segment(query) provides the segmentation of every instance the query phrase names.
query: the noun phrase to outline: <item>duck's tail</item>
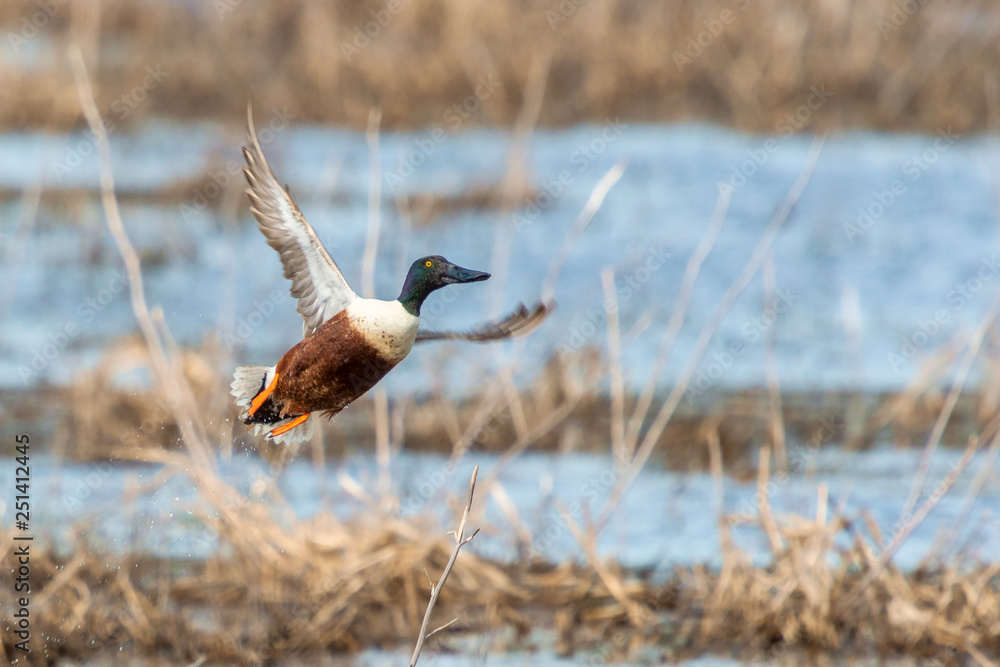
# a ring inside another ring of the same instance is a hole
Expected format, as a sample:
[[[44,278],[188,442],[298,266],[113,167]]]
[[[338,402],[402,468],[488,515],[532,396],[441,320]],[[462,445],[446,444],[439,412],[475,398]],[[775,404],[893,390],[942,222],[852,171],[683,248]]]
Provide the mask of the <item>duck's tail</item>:
[[[295,425],[287,431],[281,430],[299,416],[281,418],[271,406],[269,401],[262,401],[251,417],[250,412],[255,399],[271,385],[275,376],[275,367],[247,366],[237,368],[231,386],[231,393],[236,399],[236,404],[242,408],[240,418],[254,435],[264,436],[280,444],[288,444],[311,439],[313,432],[313,424],[315,420],[306,420]]]

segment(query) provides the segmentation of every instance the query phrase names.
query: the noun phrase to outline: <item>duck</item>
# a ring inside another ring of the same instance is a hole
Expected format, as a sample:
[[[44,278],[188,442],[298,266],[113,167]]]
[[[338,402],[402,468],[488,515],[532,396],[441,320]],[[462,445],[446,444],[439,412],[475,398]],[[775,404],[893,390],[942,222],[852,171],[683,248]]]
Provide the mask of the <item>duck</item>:
[[[448,285],[479,282],[489,279],[490,273],[460,267],[440,255],[421,257],[411,264],[398,297],[392,301],[360,297],[355,293],[286,188],[281,186],[265,157],[254,127],[252,109],[248,107],[248,140],[242,151],[246,165],[243,169],[251,211],[269,245],[277,251],[303,323],[302,340],[289,349],[274,366],[244,366],[236,368],[230,390],[240,411],[239,418],[251,433],[284,445],[311,439],[316,419],[309,419],[315,412],[331,419],[372,388],[409,354],[415,344],[429,341],[458,340],[482,343],[526,335],[536,330],[554,308],[554,302],[539,303],[530,310],[521,303],[510,315],[497,321],[485,322],[467,331],[437,331],[420,328],[420,307],[431,293]]]

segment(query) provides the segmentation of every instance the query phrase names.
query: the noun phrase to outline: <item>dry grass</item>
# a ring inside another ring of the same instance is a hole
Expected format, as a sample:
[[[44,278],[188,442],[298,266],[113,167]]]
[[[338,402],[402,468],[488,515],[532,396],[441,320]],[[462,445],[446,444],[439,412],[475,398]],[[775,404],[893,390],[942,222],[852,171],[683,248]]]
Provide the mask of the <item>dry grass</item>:
[[[599,390],[597,379],[607,377],[607,362],[597,350],[586,350],[574,356],[555,356],[528,388],[511,400],[496,400],[488,394],[457,400],[433,393],[394,401],[393,440],[408,451],[451,454],[465,435],[472,450],[502,453],[520,438],[517,421],[524,419],[526,446],[536,451],[608,453],[613,416],[613,399]],[[11,396],[12,415],[32,415],[33,424],[45,418],[58,425],[52,441],[56,453],[75,461],[142,458],[148,448],[176,450],[183,446],[174,416],[157,391],[149,386],[128,384],[122,378],[148,376],[150,361],[141,341],[127,337],[114,343],[94,370],[82,373],[68,389],[36,389],[27,396]],[[932,431],[945,399],[939,384],[921,377],[904,391],[879,395],[860,395],[853,393],[787,393],[782,396],[781,416],[787,439],[827,446],[847,445],[847,421],[861,408],[862,426],[855,447],[866,449],[887,442],[899,448],[923,447]],[[755,474],[757,451],[762,444],[774,445],[772,405],[767,390],[746,389],[733,392],[720,391],[681,406],[657,440],[653,460],[671,470],[706,471],[710,469],[709,441],[717,437],[726,472],[737,477]],[[251,437],[234,418],[224,371],[232,364],[222,345],[213,342],[183,351],[185,374],[201,404],[214,436],[226,450],[258,450],[269,461],[283,453]],[[942,439],[943,447],[963,447],[970,436],[995,428],[995,413],[986,409],[995,402],[993,374],[961,395],[946,423]],[[322,446],[325,458],[338,459],[376,438],[375,399],[365,396],[323,430]],[[630,414],[640,402],[637,396],[625,395],[624,409]],[[789,468],[800,472],[800,462],[792,458]],[[988,360],[998,353],[991,348],[983,357]],[[41,406],[61,406],[60,412]]]
[[[718,651],[776,662],[816,654],[932,657],[942,664],[995,664],[1000,657],[1000,564],[952,559],[903,574],[891,563],[891,553],[907,535],[882,535],[874,522],[829,515],[825,487],[819,487],[816,517],[774,516],[768,506],[770,457],[765,447],[758,466],[757,514],[723,516],[720,522],[721,568],[678,568],[667,581],[655,581],[596,556],[593,525],[572,526],[586,563],[495,562],[465,551],[442,593],[432,627],[457,617],[459,622],[429,639],[428,651],[443,651],[469,633],[492,637],[491,651],[522,647],[531,629],[550,626],[562,654],[591,651],[621,659],[650,644],[667,659]],[[179,563],[135,554],[115,558],[81,539],[69,555],[36,552],[36,634],[45,638],[44,655],[82,659],[123,646],[125,655],[166,660],[254,664],[371,647],[408,647],[419,626],[431,577],[443,569],[455,544],[427,516],[398,517],[399,498],[378,498],[347,477],[339,485],[367,508],[345,523],[326,511],[307,521],[296,520],[270,480],[257,481],[258,499],[249,499],[194,464],[183,449],[171,452],[152,447],[129,452],[129,457],[166,463],[170,474],[190,475],[201,496],[193,511],[204,527],[197,532],[219,549],[205,561]],[[427,438],[452,449],[465,434],[499,452],[555,440],[556,448],[581,448],[587,433],[607,452],[615,407],[596,393],[594,378],[607,376],[607,362],[595,352],[551,365],[521,402],[528,431],[536,433],[548,414],[562,417],[537,440],[520,437],[511,417],[512,403],[481,398],[459,406],[439,397],[406,407],[406,445],[414,431],[429,429]],[[756,457],[758,442],[766,442],[774,412],[765,390],[729,398],[723,413],[703,414],[685,432],[666,430],[663,446],[670,456],[708,463],[714,441],[719,452],[716,475],[740,473],[730,450],[734,420],[744,419],[746,458]],[[114,433],[136,433],[135,421],[155,404],[156,391],[113,393],[114,373],[142,363],[142,347],[123,346],[76,390],[76,423],[67,430],[82,442],[97,443]],[[870,406],[871,424],[898,434],[895,418],[914,428],[930,433],[944,406],[928,411],[928,387],[918,382],[911,390]],[[771,544],[771,564],[757,567],[729,538],[732,525],[757,525]],[[197,396],[211,395],[212,348],[184,352],[183,373]],[[814,415],[815,422],[787,420],[784,428],[794,437],[823,444],[839,440],[837,426]],[[988,380],[963,399],[949,420],[983,418],[979,407],[992,396]],[[372,442],[375,413],[371,405],[354,418],[351,440]],[[127,397],[137,415],[116,423],[112,414]],[[845,396],[822,407],[844,414],[856,397]],[[805,397],[784,396],[783,415],[793,415]],[[178,429],[158,431],[177,446]],[[970,453],[992,436],[986,427]],[[103,427],[105,435],[88,440],[84,434]],[[109,456],[96,446],[95,457]]]
[[[992,665],[1000,655],[1000,563],[977,565],[959,563],[923,568],[904,574],[892,566],[876,567],[879,553],[873,546],[883,537],[872,521],[861,530],[841,517],[827,517],[825,489],[820,487],[817,518],[796,517],[774,518],[762,502],[760,524],[770,534],[774,560],[767,568],[754,567],[747,556],[731,546],[728,526],[744,521],[741,517],[725,517],[721,530],[725,561],[718,573],[696,568],[688,573],[688,585],[682,587],[681,606],[693,605],[703,610],[699,639],[708,645],[727,644],[753,648],[765,652],[798,647],[804,650],[849,653],[862,647],[885,657],[900,653],[964,664],[962,655],[971,655],[977,665]],[[846,533],[852,537],[850,547],[838,548],[834,542]]]
[[[539,624],[557,629],[563,652],[603,647],[613,637],[628,636],[625,646],[657,645],[668,658],[710,651],[755,656],[806,651],[934,657],[952,665],[968,654],[981,666],[1000,658],[1000,564],[953,563],[903,574],[890,565],[880,568],[872,545],[882,538],[872,523],[862,530],[840,517],[827,517],[825,492],[821,486],[817,517],[773,517],[764,500],[752,522],[771,536],[773,563],[759,568],[728,539],[730,526],[747,518],[726,516],[720,526],[724,562],[717,572],[701,567],[677,569],[668,581],[656,582],[603,561],[600,573],[588,565],[525,562],[505,565],[464,551],[441,594],[433,626],[458,616],[460,622],[428,640],[428,651],[445,650],[456,634],[481,633],[497,638],[489,650],[511,649]],[[128,553],[120,558],[103,552],[80,537],[69,554],[57,556],[37,543],[32,559],[33,665],[117,653],[186,662],[257,664],[324,651],[352,651],[371,646],[394,648],[411,643],[422,617],[429,586],[426,575],[442,571],[455,545],[451,538],[427,539],[438,530],[422,516],[401,520],[372,508],[343,524],[326,511],[306,522],[274,515],[282,500],[268,483],[265,502],[249,500],[228,487],[209,482],[203,470],[200,483],[212,488],[195,511],[205,526],[199,533],[219,547],[216,555],[199,562],[176,562]],[[5,531],[0,541],[5,550],[0,586],[13,586],[11,534]],[[191,463],[182,453],[165,457],[174,472]],[[3,651],[13,656],[11,635],[4,633]],[[851,546],[835,546],[846,533]]]
[[[454,194],[420,193],[406,196],[400,203],[401,210],[416,227],[431,225],[441,218],[462,211],[498,210],[509,207],[510,202],[504,200],[508,195],[499,186],[486,184],[473,184]],[[527,187],[515,194],[517,206],[525,206],[534,202],[538,194],[536,189]]]
[[[861,127],[934,131],[948,126],[961,133],[989,126],[985,88],[1000,69],[1000,33],[995,2],[924,3],[897,28],[885,28],[901,1],[819,0],[803,3],[792,0],[644,3],[598,0],[583,3],[428,0],[341,2],[232,0],[186,5],[120,0],[104,0],[96,17],[93,3],[58,3],[55,14],[21,50],[31,65],[22,68],[15,60],[0,67],[0,126],[66,128],[78,124],[78,104],[64,56],[72,34],[83,44],[98,90],[98,106],[120,127],[154,114],[188,119],[209,117],[241,124],[248,90],[263,108],[287,108],[299,122],[341,124],[363,130],[373,104],[382,108],[384,129],[440,125],[448,130],[475,125],[511,126],[517,118],[538,50],[525,45],[547,45],[546,102],[538,121],[544,126],[562,126],[617,117],[631,121],[711,120],[754,131],[783,132],[788,114],[807,102],[811,86],[832,92],[834,96],[804,122],[812,128]],[[8,0],[0,5],[2,34],[19,34],[41,6],[33,0]],[[124,106],[120,98],[142,84],[148,66],[169,73],[143,98]],[[481,100],[467,118],[452,109],[475,93],[479,84]],[[358,53],[349,52],[357,33],[367,30],[379,33]],[[691,62],[677,61],[691,48]],[[706,43],[699,54],[692,41]],[[380,14],[385,28],[372,23]],[[562,17],[560,7],[573,9]]]
[[[530,447],[549,445],[569,452],[591,431],[632,466],[596,522],[568,523],[584,560],[557,564],[526,557],[508,564],[463,552],[440,595],[432,627],[456,616],[460,622],[429,638],[428,651],[447,650],[455,632],[494,638],[490,651],[519,646],[533,628],[551,627],[562,654],[592,648],[602,655],[617,655],[650,644],[668,660],[714,650],[772,659],[777,651],[924,656],[959,665],[968,657],[984,667],[1000,661],[1000,565],[955,558],[905,574],[893,567],[892,555],[951,485],[947,480],[910,516],[906,529],[884,539],[872,521],[862,527],[829,512],[825,486],[819,485],[816,517],[776,517],[769,508],[771,450],[795,435],[795,399],[779,395],[776,380],[744,412],[764,437],[729,435],[720,413],[702,414],[686,425],[677,412],[680,398],[715,328],[705,327],[676,392],[666,398],[625,396],[619,362],[627,338],[611,319],[608,354],[592,352],[555,361],[526,395],[515,390],[508,370],[484,396],[457,406],[438,397],[394,411],[376,394],[369,418],[375,429],[357,441],[379,443],[379,463],[393,455],[388,445],[391,429],[423,428],[459,458],[471,447],[493,448],[504,453],[480,487],[480,497],[497,501],[510,524],[482,528],[527,533],[496,477],[506,463]],[[431,582],[453,559],[455,541],[426,516],[400,517],[388,483],[370,491],[344,473],[338,491],[352,495],[363,508],[342,522],[327,508],[308,521],[297,518],[270,478],[258,478],[247,496],[223,481],[214,469],[215,443],[229,444],[232,413],[220,366],[232,366],[217,348],[178,350],[159,310],[146,305],[138,259],[118,211],[107,144],[99,134],[104,212],[130,276],[129,287],[144,342],[122,348],[74,388],[65,438],[96,457],[122,456],[165,465],[149,492],[157,493],[159,480],[180,475],[194,491],[197,535],[215,550],[205,561],[181,562],[128,550],[121,557],[86,539],[84,525],[69,552],[58,554],[38,541],[32,555],[33,664],[110,655],[190,663],[262,664],[372,646],[409,647],[421,623]],[[721,517],[722,568],[679,568],[663,582],[601,557],[595,544],[620,494],[654,451],[697,444],[723,491],[723,471],[733,472],[733,439],[752,453],[759,449],[757,511],[752,517]],[[932,453],[959,412],[963,396],[972,395],[978,435],[969,439],[962,467],[991,439],[994,454],[1000,442],[991,418],[998,383],[981,380],[978,393],[966,391],[963,374],[926,420],[905,422],[929,429],[924,450]],[[766,260],[769,246],[808,180],[817,149],[745,268],[712,315],[717,322]],[[747,521],[760,528],[771,547],[771,564],[759,568],[730,540],[730,525]],[[939,381],[918,385],[872,419],[879,428],[890,428],[925,403]],[[558,257],[564,258],[620,172],[616,167],[596,190]],[[988,317],[965,352],[962,369],[990,353],[992,323]],[[92,127],[100,123],[81,56],[73,60],[81,100]],[[3,528],[0,588],[13,589],[13,534]],[[660,348],[665,364],[688,305],[680,298]],[[151,387],[118,388],[114,379],[133,368],[148,369]],[[696,281],[701,261],[693,257],[685,274],[685,287]],[[3,633],[2,657],[13,657],[13,636]],[[603,398],[595,387],[610,375],[612,396]],[[473,526],[482,524],[483,500],[468,515]],[[147,440],[144,447],[114,440],[123,434]],[[716,238],[709,231],[701,249],[709,253]],[[828,438],[835,421],[820,421]],[[719,227],[728,203],[720,198]],[[3,626],[12,624],[5,606]]]

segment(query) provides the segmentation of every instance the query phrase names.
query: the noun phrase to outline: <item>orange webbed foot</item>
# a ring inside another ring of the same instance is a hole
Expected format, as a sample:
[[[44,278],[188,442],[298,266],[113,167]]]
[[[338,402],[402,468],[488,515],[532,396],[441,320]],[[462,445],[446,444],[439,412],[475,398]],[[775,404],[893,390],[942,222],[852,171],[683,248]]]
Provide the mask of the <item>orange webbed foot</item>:
[[[287,432],[305,422],[312,413],[306,413],[295,418],[291,421],[284,425],[274,429],[268,434],[267,438],[273,438]]]
[[[247,413],[247,417],[254,415],[254,414],[268,398],[274,390],[278,381],[278,374],[276,371],[274,377],[269,386],[260,392],[252,401]]]

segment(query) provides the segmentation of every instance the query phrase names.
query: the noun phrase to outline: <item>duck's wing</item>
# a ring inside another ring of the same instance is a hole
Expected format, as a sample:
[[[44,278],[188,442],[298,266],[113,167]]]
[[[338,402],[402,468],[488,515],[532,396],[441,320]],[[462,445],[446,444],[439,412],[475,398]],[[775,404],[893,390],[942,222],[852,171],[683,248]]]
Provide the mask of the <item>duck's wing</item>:
[[[555,304],[551,302],[538,304],[530,311],[522,304],[512,313],[500,321],[484,323],[471,330],[464,332],[440,331],[430,331],[422,330],[417,333],[416,342],[439,340],[464,340],[476,342],[485,342],[526,335],[536,330],[548,315],[554,310]]]
[[[250,201],[250,208],[270,246],[278,252],[284,268],[284,276],[292,281],[291,294],[298,300],[297,309],[304,321],[302,337],[307,337],[324,322],[342,310],[358,298],[285,188],[281,187],[265,158],[253,125],[252,110],[248,105],[248,145],[242,149],[247,166],[243,170],[249,187],[245,189]]]

